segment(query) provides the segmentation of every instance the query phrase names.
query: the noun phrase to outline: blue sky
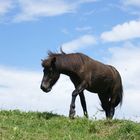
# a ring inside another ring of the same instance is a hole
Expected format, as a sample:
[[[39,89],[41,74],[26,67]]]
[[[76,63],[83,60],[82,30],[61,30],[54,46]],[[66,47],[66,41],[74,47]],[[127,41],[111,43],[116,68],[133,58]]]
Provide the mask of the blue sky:
[[[79,1],[79,3],[74,1],[64,0],[56,1],[42,0],[38,2],[34,0],[25,1],[11,0],[1,0],[0,3],[5,3],[5,13],[0,12],[0,33],[0,54],[1,58],[0,60],[0,64],[8,66],[11,66],[28,69],[39,69],[40,59],[46,55],[47,50],[57,51],[60,46],[66,43],[79,38],[85,35],[90,35],[96,38],[97,43],[92,43],[83,49],[81,50],[79,46],[74,52],[80,51],[89,55],[96,58],[101,59],[102,51],[106,51],[109,47],[114,46],[117,44],[108,43],[104,43],[102,39],[100,39],[101,34],[106,31],[110,31],[115,25],[126,23],[132,20],[138,20],[139,16],[134,15],[130,12],[129,8],[125,6],[124,1],[122,1],[108,0],[107,2],[102,0],[95,0]],[[52,8],[52,11],[47,10],[41,11],[42,5],[45,8]],[[61,4],[67,8],[61,8],[61,13],[59,13],[59,4]],[[53,9],[54,6],[57,9]],[[54,4],[57,3],[58,5]],[[7,10],[6,8],[7,3]]]
[[[39,1],[35,0],[0,0],[0,74],[5,80],[0,80],[0,92],[2,95],[0,107],[6,109],[13,108],[13,103],[19,96],[15,86],[17,83],[22,83],[19,87],[20,92],[28,95],[24,100],[29,103],[27,98],[30,96],[34,99],[33,103],[29,105],[27,110],[31,110],[30,106],[36,110],[38,110],[34,106],[34,101],[36,101],[38,96],[44,101],[44,96],[39,89],[36,89],[35,85],[38,87],[42,77],[41,59],[47,56],[47,50],[59,51],[60,45],[66,53],[75,52],[81,52],[86,54],[105,63],[111,64],[117,67],[121,74],[124,82],[124,87],[129,96],[126,96],[126,104],[125,104],[122,112],[126,112],[127,104],[129,102],[136,102],[140,97],[138,83],[140,83],[140,77],[139,73],[140,69],[140,62],[138,61],[140,58],[140,0],[110,0],[106,1],[102,0],[42,0]],[[35,84],[31,88],[24,84],[26,83],[30,84],[30,78],[35,80]],[[24,109],[25,102],[24,104],[16,103],[15,108]],[[135,110],[134,114],[140,114],[140,112],[132,103],[132,110]],[[29,95],[30,88],[37,94]],[[4,93],[9,93],[12,87],[13,91],[13,96]],[[9,106],[5,105],[5,100],[9,100]],[[68,81],[69,93],[72,89]],[[130,110],[125,116],[131,116]],[[68,90],[67,85],[62,93]],[[44,107],[45,102],[39,109]],[[62,81],[65,81],[66,79],[62,77]],[[26,86],[26,91],[22,91]],[[10,83],[8,78],[9,76],[11,81]],[[53,105],[54,108],[59,105]],[[60,108],[55,110],[61,110],[61,106]],[[23,75],[28,78],[23,78]],[[58,82],[58,87],[61,86]],[[8,77],[6,73],[9,73]],[[15,85],[11,83],[15,83]]]

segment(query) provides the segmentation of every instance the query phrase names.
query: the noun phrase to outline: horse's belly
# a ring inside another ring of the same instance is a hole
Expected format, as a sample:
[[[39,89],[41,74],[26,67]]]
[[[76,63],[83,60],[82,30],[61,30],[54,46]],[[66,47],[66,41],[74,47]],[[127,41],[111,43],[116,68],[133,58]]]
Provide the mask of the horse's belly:
[[[94,93],[104,93],[108,91],[108,88],[104,87],[100,87],[94,86],[96,87],[88,87],[87,90]]]
[[[87,89],[88,91],[96,93],[103,93],[108,92],[111,87],[112,87],[112,82],[113,80],[109,78],[107,78],[103,79],[93,80],[92,82]]]

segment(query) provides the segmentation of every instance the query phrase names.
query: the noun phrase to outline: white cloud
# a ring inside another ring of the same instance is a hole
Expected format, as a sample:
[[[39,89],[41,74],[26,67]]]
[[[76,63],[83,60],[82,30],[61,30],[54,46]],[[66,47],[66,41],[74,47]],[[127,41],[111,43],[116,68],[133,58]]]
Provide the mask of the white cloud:
[[[94,2],[96,1],[94,0],[84,0],[74,1],[72,0],[71,2],[67,0],[39,0],[41,1],[33,0],[19,0],[19,4],[21,11],[17,16],[16,14],[14,21],[26,21],[38,19],[40,17],[56,16],[64,14],[69,13],[75,12],[79,6],[80,5],[85,3]]]
[[[94,44],[96,44],[96,40],[94,36],[90,35],[84,35],[80,37],[69,42],[62,44],[62,47],[64,51],[69,52],[73,52],[78,50],[82,48],[84,48],[90,46]]]
[[[111,31],[107,31],[102,33],[101,35],[101,39],[108,42],[113,42],[127,40],[135,38],[140,38],[140,21],[136,21],[134,20],[129,22],[128,22],[114,26]]]
[[[12,0],[0,0],[0,15],[3,15],[7,13],[12,7]]]
[[[140,1],[138,0],[123,0],[123,4],[126,6],[133,6],[140,7]]]
[[[139,19],[140,15],[140,9],[139,11],[140,5],[140,1],[138,0],[122,0],[120,4],[122,5],[120,6],[123,11],[127,12],[132,15],[137,16]]]
[[[60,15],[65,13],[69,13],[73,11],[75,9],[75,5],[72,4],[68,5],[69,4],[62,0],[56,1],[58,0],[49,0],[45,1],[43,0],[39,1],[33,0],[20,0],[19,3],[19,4],[21,8],[21,13],[18,14],[15,19],[17,21],[28,20],[32,20],[42,16],[55,16]]]
[[[96,2],[98,0],[76,0],[78,1],[73,0],[69,1],[69,0],[33,0],[0,0],[0,15],[6,16],[7,11],[8,12],[11,12],[12,14],[13,20],[15,22],[25,21],[36,20],[41,17],[46,17],[53,16],[64,15],[62,14],[72,13],[76,12],[79,6],[83,4],[88,3]],[[12,13],[12,9],[13,10],[17,9],[15,10],[19,9],[17,10],[19,11]]]

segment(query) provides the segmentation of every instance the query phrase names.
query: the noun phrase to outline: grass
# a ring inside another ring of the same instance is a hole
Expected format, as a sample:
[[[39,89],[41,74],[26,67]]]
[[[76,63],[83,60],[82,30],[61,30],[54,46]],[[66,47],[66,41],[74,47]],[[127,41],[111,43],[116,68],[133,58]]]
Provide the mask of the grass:
[[[131,121],[123,120],[89,120],[85,118],[77,118],[73,120],[70,120],[69,118],[55,114],[46,112],[42,113],[38,112],[29,112],[27,113],[16,110],[14,111],[0,111],[0,140],[140,140],[140,123],[136,123]]]

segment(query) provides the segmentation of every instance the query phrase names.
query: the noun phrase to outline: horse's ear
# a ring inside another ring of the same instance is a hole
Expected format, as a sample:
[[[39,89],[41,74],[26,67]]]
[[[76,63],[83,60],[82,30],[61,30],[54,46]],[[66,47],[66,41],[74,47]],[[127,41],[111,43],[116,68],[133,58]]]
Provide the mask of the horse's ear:
[[[60,51],[64,56],[66,54],[63,50],[61,45],[60,47]]]

